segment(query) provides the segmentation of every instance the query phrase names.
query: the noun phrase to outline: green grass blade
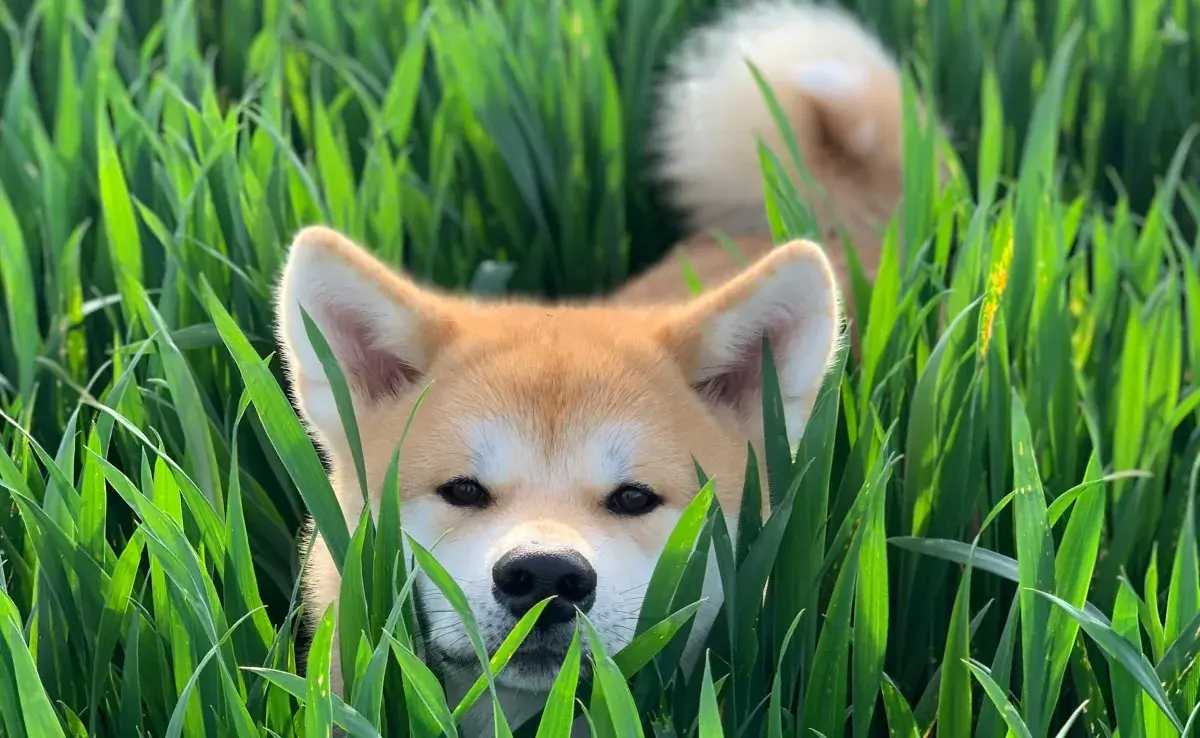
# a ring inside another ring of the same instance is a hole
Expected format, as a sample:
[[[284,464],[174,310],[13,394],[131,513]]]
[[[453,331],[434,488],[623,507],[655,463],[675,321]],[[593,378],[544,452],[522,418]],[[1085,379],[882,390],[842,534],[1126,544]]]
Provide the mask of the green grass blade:
[[[787,653],[793,636],[805,614],[803,611],[798,613],[792,622],[779,649],[779,659],[776,670],[776,676],[773,681],[768,709],[768,737],[773,738],[780,738],[783,734],[783,704],[782,687],[783,681],[780,677],[783,666],[783,660]]]
[[[167,730],[165,734],[166,738],[179,738],[183,733],[190,696],[192,692],[196,687],[202,673],[207,665],[218,653],[221,646],[233,633],[240,625],[250,619],[254,613],[248,613],[234,623],[222,637],[221,641],[214,645],[198,663],[192,675],[181,692],[179,701],[173,713]],[[249,727],[253,729],[252,723]],[[224,665],[220,664],[223,670]],[[234,697],[239,696],[234,693]]]
[[[142,243],[136,221],[125,174],[112,136],[106,104],[102,103],[97,108],[95,119],[97,123],[96,139],[99,173],[99,183],[106,237],[110,258],[124,306],[132,312],[141,302],[134,287],[143,283],[144,275]]]
[[[723,738],[724,734],[719,706],[717,702],[716,691],[713,681],[710,658],[706,655],[702,684],[698,734],[702,738]]]
[[[670,614],[670,606],[706,520],[715,494],[714,482],[710,480],[701,489],[684,510],[667,540],[652,573],[642,605],[635,634],[640,635],[654,624],[660,622]]]
[[[414,539],[406,534],[415,559],[420,568],[426,575],[440,590],[465,626],[469,640],[474,648],[490,687],[492,686],[492,673],[486,647],[472,609],[460,585],[445,569],[430,552]]]
[[[1045,712],[1042,701],[1048,680],[1050,610],[1047,604],[1035,595],[1035,591],[1052,591],[1054,587],[1054,550],[1041,481],[1034,457],[1032,434],[1022,400],[1014,391],[1012,398],[1012,451],[1016,495],[1013,502],[1016,541],[1020,584],[1023,676],[1022,689],[1026,721],[1031,732],[1039,736],[1045,731],[1049,717]]]
[[[1038,216],[1043,201],[1042,196],[1051,186],[1052,170],[1056,156],[1065,87],[1076,44],[1082,34],[1082,27],[1077,24],[1057,48],[1035,107],[1024,149],[1017,188],[1014,242],[1022,247],[1013,249],[1007,282],[1005,320],[1011,335],[1023,337],[1033,302],[1035,285],[1036,251],[1032,246],[1038,241],[1036,233]],[[1039,727],[1029,728],[1037,735]]]
[[[584,624],[594,664],[596,683],[604,697],[612,727],[617,738],[643,738],[644,734],[642,728],[638,709],[619,667],[606,652],[601,636],[586,615],[581,614],[579,618]]]
[[[371,496],[368,487],[366,468],[363,456],[359,427],[349,386],[340,365],[323,333],[305,309],[301,307],[301,314],[306,333],[319,360],[335,399],[335,403],[350,450],[357,474],[365,505],[369,505]]]
[[[407,565],[403,550],[399,489],[399,460],[403,446],[413,422],[427,395],[430,385],[427,384],[415,402],[385,473],[380,498],[373,567],[374,577],[372,611],[377,614],[387,611],[394,581],[400,581],[408,578]],[[407,626],[410,631],[414,624],[410,608]]]
[[[1184,515],[1176,547],[1171,579],[1168,592],[1167,615],[1164,634],[1166,642],[1175,643],[1188,634],[1187,626],[1200,617],[1200,556],[1197,551],[1195,495],[1200,477],[1200,456],[1198,456],[1191,470],[1187,487],[1187,498]],[[1195,703],[1200,686],[1200,675],[1193,669],[1179,689],[1176,705],[1185,708]]]
[[[674,637],[692,618],[702,606],[703,602],[695,602],[678,610],[663,620],[646,630],[613,656],[614,661],[626,677],[631,677],[654,659],[657,654],[671,642]]]
[[[1083,610],[1077,608],[1055,596],[1044,592],[1035,593],[1062,609],[1075,620],[1092,639],[1096,641],[1111,659],[1129,672],[1137,683],[1153,701],[1177,730],[1182,730],[1182,724],[1174,713],[1158,679],[1153,667],[1142,654],[1134,650],[1125,639],[1118,635],[1111,626]]]
[[[553,598],[547,598],[533,606],[516,624],[490,659],[490,668],[493,674],[499,674],[506,666],[536,625],[538,618]],[[460,721],[465,714],[485,691],[488,685],[487,679],[482,674],[455,708],[453,714],[456,721]]]
[[[333,723],[354,734],[374,738],[382,737],[365,718],[341,701],[337,696],[331,693]],[[259,675],[274,685],[282,689],[295,698],[302,701],[307,698],[308,688],[306,680],[296,675],[271,669],[251,667],[242,667],[245,671]]]
[[[1074,711],[1057,734],[1055,738],[1068,738],[1070,730],[1079,717],[1083,714],[1087,706],[1087,702],[1084,702]],[[1184,735],[1187,734],[1185,729]]]
[[[536,734],[536,738],[570,738],[575,712],[575,696],[580,674],[581,652],[581,629],[577,621],[571,643],[551,689]]]
[[[38,328],[37,301],[34,295],[35,284],[30,259],[17,216],[2,184],[0,184],[0,274],[0,283],[5,299],[4,304],[11,344],[4,349],[15,365],[17,383],[16,390],[23,395],[28,395],[33,388],[35,369],[41,341]],[[4,368],[6,362],[0,362],[0,369]]]
[[[364,574],[364,551],[373,548],[373,533],[369,507],[364,507],[354,533],[344,566],[339,589],[336,630],[338,637],[339,652],[334,657],[340,660],[343,677],[343,688],[347,695],[357,695],[357,676],[354,670],[360,638],[369,636],[370,631],[367,592],[364,578],[370,576],[369,570]]]
[[[1092,486],[1075,503],[1055,561],[1057,594],[1079,608],[1085,604],[1098,555],[1105,510],[1104,487]],[[1049,715],[1058,700],[1060,689],[1076,639],[1078,626],[1063,613],[1056,610],[1050,617],[1049,628],[1052,652],[1048,686],[1045,699],[1045,712]],[[1093,453],[1085,473],[1084,484],[1099,481],[1101,467],[1098,459]]]
[[[747,443],[747,462],[743,482],[742,501],[738,517],[738,525],[735,554],[735,564],[740,568],[762,528],[762,491],[758,460],[752,444]]]
[[[1022,719],[1020,713],[1008,700],[1004,691],[991,677],[986,667],[972,660],[967,660],[966,666],[983,687],[986,694],[1004,718],[1012,734],[1020,738],[1033,738],[1031,732]]]
[[[97,630],[96,651],[91,684],[91,700],[93,707],[89,715],[89,731],[95,734],[99,717],[100,693],[113,651],[119,639],[119,630],[130,606],[130,598],[135,582],[135,576],[143,558],[144,544],[140,531],[135,531],[116,564],[104,612]]]
[[[938,731],[940,736],[969,735],[972,722],[972,701],[970,671],[970,600],[972,567],[969,561],[955,597],[942,664],[938,703]]]
[[[859,559],[866,528],[860,528],[852,539],[827,608],[817,644],[811,679],[806,689],[804,724],[807,730],[818,731],[825,735],[841,735],[845,716],[847,680],[847,660],[850,643],[850,615],[859,569]],[[881,494],[882,487],[877,487],[876,495]]]
[[[58,718],[42,685],[34,661],[24,637],[19,611],[6,592],[0,591],[0,633],[13,669],[12,677],[15,683],[15,691],[19,695],[20,715],[28,735],[42,737],[65,736]]]
[[[869,483],[873,485],[859,493],[872,499],[864,524],[855,595],[853,649],[853,721],[855,738],[865,738],[869,731],[879,694],[886,654],[889,628],[888,563],[885,527],[886,511],[886,498],[884,492],[888,480],[884,471],[891,468],[878,465]]]
[[[885,673],[882,685],[883,700],[888,721],[889,737],[894,738],[919,738],[919,729],[910,707],[892,680]]]
[[[407,680],[412,684],[413,690],[448,738],[454,738],[459,734],[456,725],[444,695],[435,675],[413,652],[393,637],[391,641],[393,651]]]
[[[999,687],[1007,692],[1011,679],[1013,657],[1016,641],[1017,627],[1020,615],[1020,599],[1014,597],[1001,634],[989,675]],[[979,720],[977,721],[975,734],[976,738],[1003,738],[1006,734],[1000,723],[1001,718],[1000,709],[993,704],[984,704],[981,708]]]
[[[211,317],[240,371],[269,438],[297,487],[316,523],[317,528],[328,545],[335,564],[340,572],[349,547],[350,535],[332,488],[312,444],[275,379],[259,360],[248,340],[222,305],[212,288],[205,283],[203,288],[205,300]]]

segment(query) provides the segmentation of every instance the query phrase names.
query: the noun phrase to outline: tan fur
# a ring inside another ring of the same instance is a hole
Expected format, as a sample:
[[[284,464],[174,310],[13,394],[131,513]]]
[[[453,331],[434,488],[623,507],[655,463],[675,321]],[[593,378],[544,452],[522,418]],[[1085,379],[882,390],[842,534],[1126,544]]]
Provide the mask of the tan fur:
[[[791,401],[806,419],[837,335],[838,304],[828,263],[819,247],[803,240],[773,250],[740,277],[698,299],[671,306],[629,307],[611,304],[548,305],[525,301],[486,302],[442,294],[420,286],[392,271],[336,231],[313,226],[296,236],[279,293],[280,335],[294,393],[303,413],[320,384],[303,365],[294,319],[289,320],[288,301],[307,301],[306,307],[321,326],[322,291],[305,282],[344,272],[356,281],[354,293],[372,293],[417,315],[419,349],[428,359],[422,378],[383,400],[371,400],[356,390],[355,405],[374,510],[389,461],[422,388],[429,387],[402,449],[401,511],[425,501],[432,512],[421,520],[427,541],[447,535],[443,546],[480,534],[482,524],[508,526],[508,537],[535,542],[555,541],[599,558],[605,545],[632,547],[652,563],[683,508],[697,491],[693,456],[717,482],[717,496],[727,514],[739,510],[747,441],[762,443],[757,417],[708,400],[691,387],[724,339],[712,337],[729,315],[761,309],[770,321],[778,312],[770,301],[759,307],[754,301],[773,294],[794,279],[811,280],[803,312],[788,319],[811,326],[818,354],[802,358],[795,371],[812,378],[796,388]],[[463,435],[463,419],[482,416],[516,418],[550,464],[578,453],[580,433],[600,422],[631,423],[644,430],[633,449],[632,466],[638,480],[664,496],[663,513],[634,519],[614,517],[597,504],[608,489],[583,480],[571,488],[540,488],[520,483],[492,486],[496,509],[478,512],[430,503],[439,485],[470,467],[472,460]],[[363,502],[348,447],[339,428],[307,418],[332,465],[331,480],[351,530],[361,515]],[[318,614],[336,600],[341,582],[324,541],[319,538],[303,583],[309,615]],[[343,686],[335,660],[333,687],[340,694]]]
[[[737,274],[743,266],[712,234],[728,236],[748,261],[755,261],[774,246],[767,221],[758,148],[759,139],[776,155],[814,213],[842,292],[850,292],[850,269],[841,234],[849,235],[866,277],[872,280],[879,265],[882,234],[902,198],[902,89],[898,65],[878,41],[848,13],[835,7],[783,0],[740,5],[692,34],[670,61],[655,120],[655,147],[663,159],[651,175],[666,186],[670,201],[684,212],[691,234],[657,264],[614,291],[614,299],[631,305],[684,300],[688,294],[683,262],[685,258],[705,288],[719,286]],[[786,145],[747,63],[759,69],[792,127],[804,166],[816,184],[809,188],[791,163]],[[853,318],[851,301],[846,301],[848,317]]]
[[[697,235],[680,242],[658,263],[622,285],[611,298],[615,302],[627,305],[651,305],[678,301],[690,297],[685,276],[688,269],[697,277],[702,287],[708,289],[722,285],[750,264],[761,258],[778,245],[769,235],[735,237],[729,239],[736,251],[732,254],[727,246],[712,236]],[[851,279],[850,259],[835,236],[823,241],[824,248],[844,298],[848,298]],[[860,255],[863,274],[868,282],[873,282],[878,270],[879,250],[877,245]],[[847,316],[852,318],[852,303],[844,299]]]
[[[310,429],[332,464],[331,481],[352,530],[364,506],[347,444],[295,310],[302,303],[324,331],[340,332],[339,361],[355,365],[354,398],[374,511],[387,465],[421,391],[429,388],[401,451],[401,514],[408,533],[448,556],[478,618],[496,618],[483,579],[493,557],[517,545],[566,546],[593,562],[604,590],[592,614],[612,649],[622,646],[659,550],[697,487],[693,456],[713,479],[731,531],[736,533],[747,442],[761,447],[761,409],[756,404],[756,342],[763,331],[771,335],[784,392],[789,436],[798,441],[841,333],[840,289],[849,287],[849,266],[835,232],[848,232],[869,280],[879,267],[880,234],[902,194],[899,79],[895,65],[874,39],[842,12],[779,1],[742,8],[693,36],[672,63],[655,129],[664,164],[653,174],[669,184],[694,233],[660,263],[603,301],[552,305],[531,301],[481,301],[432,290],[396,273],[340,234],[322,227],[307,228],[295,237],[278,295],[279,332],[293,393]],[[761,68],[788,116],[817,189],[802,192],[816,210],[827,251],[809,241],[773,244],[766,224],[755,140],[760,135],[785,163],[788,156],[741,55],[745,53]],[[626,475],[654,489],[665,500],[661,510],[639,518],[614,517],[599,504],[614,482],[595,473],[596,448],[606,433],[628,446]],[[488,488],[495,500],[487,510],[463,510],[440,501],[438,486],[480,464],[479,424],[497,423],[495,462],[505,469]],[[319,539],[303,581],[306,607],[313,618],[337,599],[340,580],[325,543]],[[720,603],[719,579],[710,561],[703,607],[688,646],[692,664]],[[537,709],[538,692],[525,685],[506,690],[501,700],[514,725]],[[707,291],[694,299],[686,290],[681,257],[688,259]],[[491,721],[484,706],[467,718],[466,735],[487,735]],[[749,264],[746,268],[706,232],[714,229],[730,235]],[[335,656],[332,687],[341,695],[344,688]],[[452,689],[465,689],[475,676],[465,672]],[[502,623],[484,633],[491,640],[504,636]],[[404,373],[387,363],[403,358]]]

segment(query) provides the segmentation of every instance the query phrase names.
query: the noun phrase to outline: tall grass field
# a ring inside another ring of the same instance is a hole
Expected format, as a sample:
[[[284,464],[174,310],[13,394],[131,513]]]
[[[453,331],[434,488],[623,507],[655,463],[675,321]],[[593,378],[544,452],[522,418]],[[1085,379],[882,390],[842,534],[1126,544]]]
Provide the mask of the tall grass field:
[[[400,428],[378,522],[344,525],[321,462],[284,391],[270,300],[287,243],[302,224],[331,224],[422,280],[483,294],[600,295],[656,260],[683,232],[643,174],[656,73],[685,32],[720,9],[717,0],[108,0],[9,0],[0,7],[0,736],[106,736],[458,736],[470,707],[493,704],[492,680],[533,624],[534,610],[495,654],[479,649],[486,673],[463,701],[447,700],[437,673],[421,661],[417,571],[461,602],[434,549],[401,556],[405,517],[394,490],[406,467]],[[767,391],[766,475],[746,479],[769,490],[773,513],[762,521],[748,505],[732,540],[705,477],[660,560],[632,644],[608,650],[584,618],[542,715],[520,727],[496,718],[497,735],[566,737],[578,717],[598,736],[1174,737],[1200,734],[1200,556],[1196,511],[1200,476],[1200,0],[859,0],[847,3],[906,61],[905,194],[875,282],[852,289],[862,343],[839,354],[803,439],[787,439]],[[303,613],[298,586],[312,515],[344,573],[339,612]],[[763,152],[763,183],[777,239],[815,234],[783,166],[789,151]],[[726,602],[695,670],[679,666],[710,549],[719,561]],[[918,124],[919,98],[938,107],[947,136]],[[341,698],[329,692],[330,664],[340,663],[348,685]],[[934,183],[939,150],[954,164],[948,187]]]

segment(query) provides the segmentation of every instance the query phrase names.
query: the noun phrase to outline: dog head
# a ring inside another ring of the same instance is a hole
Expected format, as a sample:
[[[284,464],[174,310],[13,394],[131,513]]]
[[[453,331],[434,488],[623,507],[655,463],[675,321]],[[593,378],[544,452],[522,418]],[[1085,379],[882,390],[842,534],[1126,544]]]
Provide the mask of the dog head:
[[[799,440],[838,338],[840,317],[833,277],[821,248],[803,241],[781,246],[717,291],[676,306],[637,309],[605,304],[552,306],[520,301],[479,301],[439,293],[392,271],[340,234],[323,227],[302,230],[291,248],[278,296],[279,331],[292,392],[313,435],[331,462],[331,478],[349,525],[357,523],[364,503],[334,394],[301,318],[302,306],[325,335],[351,388],[375,514],[387,467],[418,399],[425,393],[401,450],[400,489],[402,526],[440,561],[464,590],[490,649],[497,647],[523,614],[540,601],[553,597],[531,635],[498,679],[515,689],[548,690],[571,639],[576,611],[587,612],[611,652],[630,642],[654,565],[682,511],[699,490],[693,456],[713,479],[731,530],[735,529],[748,443],[761,441],[761,338],[770,338],[782,388],[789,436]],[[428,620],[427,649],[445,668],[479,668],[459,618],[436,587],[423,576],[417,580]],[[719,591],[699,615],[693,635],[702,639],[720,602]]]

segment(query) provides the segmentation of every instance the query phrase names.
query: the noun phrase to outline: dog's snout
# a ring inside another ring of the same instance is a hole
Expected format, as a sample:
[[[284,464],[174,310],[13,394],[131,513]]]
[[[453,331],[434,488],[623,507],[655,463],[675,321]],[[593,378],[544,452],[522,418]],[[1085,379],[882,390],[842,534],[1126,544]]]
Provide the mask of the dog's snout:
[[[497,561],[493,568],[494,595],[497,601],[517,617],[521,617],[539,602],[554,595],[539,619],[538,626],[544,626],[568,621],[574,616],[576,608],[586,613],[594,603],[597,578],[594,569],[582,555],[573,550],[544,550],[520,548],[510,551]]]

